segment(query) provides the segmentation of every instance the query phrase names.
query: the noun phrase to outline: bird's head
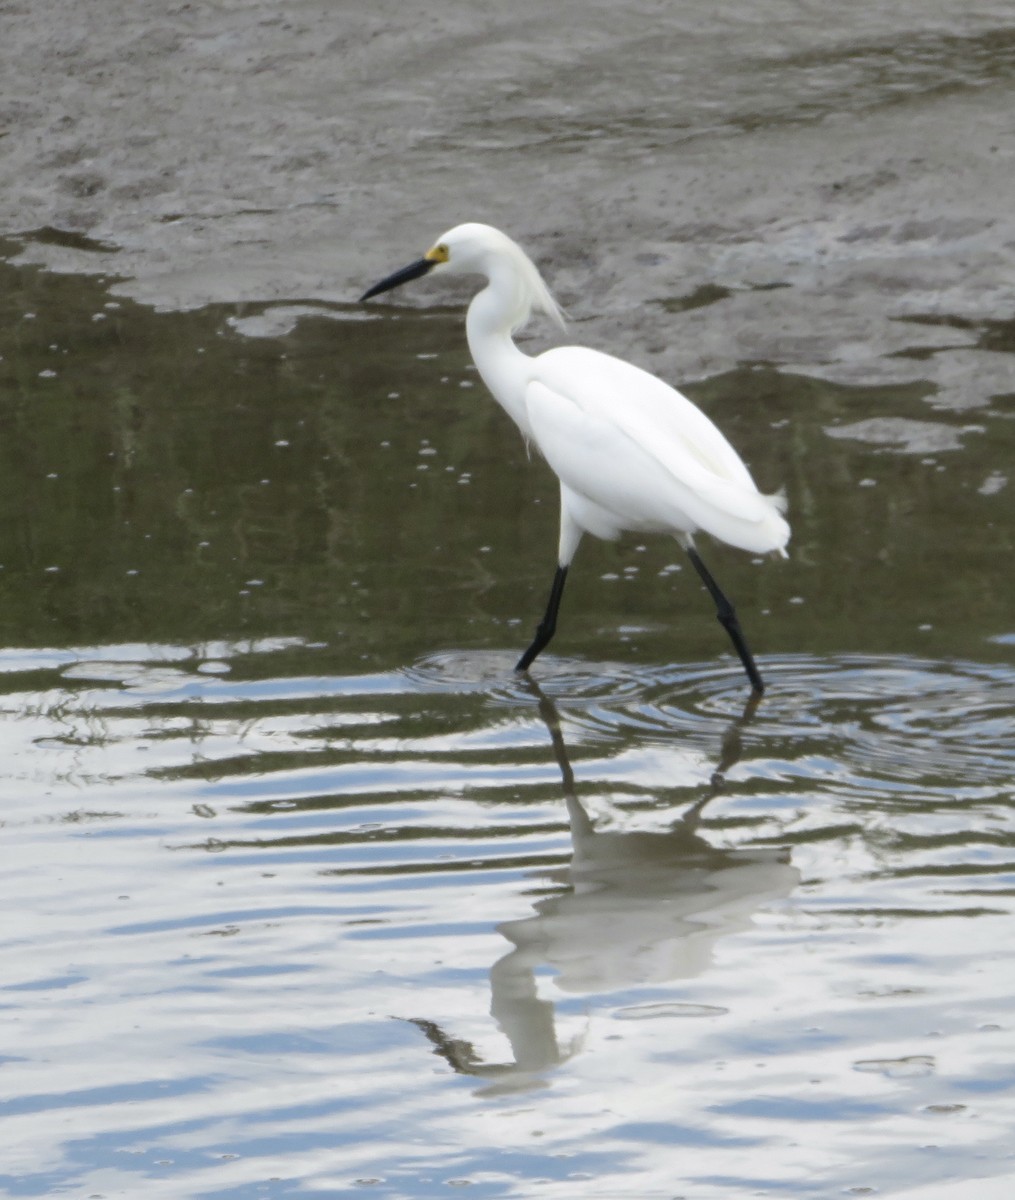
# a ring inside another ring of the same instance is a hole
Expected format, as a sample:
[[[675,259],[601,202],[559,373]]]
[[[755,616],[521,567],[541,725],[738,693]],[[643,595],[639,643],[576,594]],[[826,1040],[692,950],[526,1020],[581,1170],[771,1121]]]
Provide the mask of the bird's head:
[[[390,275],[367,290],[360,299],[365,300],[435,271],[459,274],[489,274],[490,266],[498,251],[503,255],[508,247],[514,247],[517,252],[522,253],[506,236],[492,227],[477,223],[457,225],[441,236],[422,257]]]
[[[497,229],[481,223],[466,223],[454,227],[442,235],[421,258],[388,276],[367,290],[360,298],[361,302],[430,273],[477,274],[492,280],[499,276],[512,294],[512,324],[516,326],[524,322],[533,307],[541,309],[561,324],[563,320],[559,309],[533,263],[513,240]]]

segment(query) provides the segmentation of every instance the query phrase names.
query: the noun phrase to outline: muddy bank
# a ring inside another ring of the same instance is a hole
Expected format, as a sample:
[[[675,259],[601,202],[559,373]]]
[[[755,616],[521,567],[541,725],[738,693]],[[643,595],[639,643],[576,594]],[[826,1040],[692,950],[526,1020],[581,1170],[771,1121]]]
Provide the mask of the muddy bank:
[[[852,382],[929,378],[940,404],[967,408],[1014,389],[1009,355],[983,351],[984,322],[1009,322],[1015,306],[1013,66],[1015,27],[1009,4],[910,1],[884,12],[878,4],[702,3],[544,6],[527,0],[505,13],[451,0],[363,7],[311,0],[279,7],[254,0],[205,6],[111,2],[91,7],[47,1],[0,4],[4,33],[0,128],[0,233],[59,232],[26,239],[24,256],[57,269],[115,274],[121,292],[161,308],[195,307],[212,300],[351,302],[365,283],[413,256],[444,228],[463,219],[484,219],[510,230],[532,250],[587,340],[629,354],[678,380],[719,372],[739,362],[766,361]],[[451,300],[447,286],[400,297],[405,304]]]

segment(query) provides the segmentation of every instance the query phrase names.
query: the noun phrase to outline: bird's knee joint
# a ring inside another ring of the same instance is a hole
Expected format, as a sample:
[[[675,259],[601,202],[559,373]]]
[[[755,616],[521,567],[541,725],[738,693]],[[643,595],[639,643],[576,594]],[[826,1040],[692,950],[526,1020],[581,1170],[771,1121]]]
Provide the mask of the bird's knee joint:
[[[717,608],[717,620],[725,627],[737,624],[737,616],[735,608],[732,604],[728,603]]]

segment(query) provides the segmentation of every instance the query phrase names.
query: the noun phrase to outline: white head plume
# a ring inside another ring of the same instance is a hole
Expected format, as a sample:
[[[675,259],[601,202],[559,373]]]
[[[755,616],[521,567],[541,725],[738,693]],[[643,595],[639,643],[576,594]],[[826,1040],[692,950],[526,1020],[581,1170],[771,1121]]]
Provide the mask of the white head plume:
[[[479,273],[507,290],[511,298],[510,318],[512,331],[519,329],[527,322],[533,310],[543,312],[562,328],[565,322],[563,313],[535,265],[516,242],[497,229],[481,223],[467,223],[455,227],[443,234],[427,254],[427,259],[434,262],[437,269],[455,273]]]

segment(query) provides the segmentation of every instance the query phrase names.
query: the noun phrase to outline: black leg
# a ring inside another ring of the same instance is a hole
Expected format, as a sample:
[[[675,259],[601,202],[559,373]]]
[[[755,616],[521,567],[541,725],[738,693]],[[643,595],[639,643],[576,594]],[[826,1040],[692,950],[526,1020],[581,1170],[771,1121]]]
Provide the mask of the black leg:
[[[539,684],[529,675],[524,681],[526,687],[537,701],[540,716],[547,728],[550,735],[555,757],[561,772],[565,796],[573,796],[575,791],[575,778],[561,730],[559,713],[552,699],[545,694]]]
[[[754,690],[760,694],[764,692],[764,683],[744,638],[734,607],[722,591],[693,547],[688,547],[687,551],[691,561],[716,605],[717,618],[727,631],[739,656]]]
[[[704,809],[709,803],[720,795],[724,789],[726,772],[739,762],[742,752],[741,732],[752,719],[762,698],[762,692],[753,691],[747,701],[742,714],[731,723],[722,738],[720,758],[716,768],[711,777],[709,788],[701,798],[690,806],[680,818],[681,824],[691,832],[695,830]]]
[[[557,617],[568,570],[568,566],[558,566],[554,578],[545,614],[537,629],[533,640],[514,668],[519,671],[527,670],[533,661],[551,640],[555,633]]]

